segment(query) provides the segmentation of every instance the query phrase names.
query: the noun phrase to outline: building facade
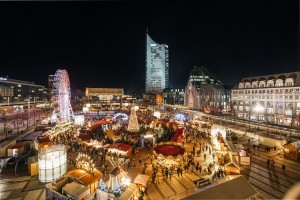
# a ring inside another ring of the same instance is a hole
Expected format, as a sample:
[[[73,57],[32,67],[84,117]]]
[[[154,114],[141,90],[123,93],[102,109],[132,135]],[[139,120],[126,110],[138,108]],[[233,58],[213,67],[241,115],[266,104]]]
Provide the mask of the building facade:
[[[159,44],[153,41],[148,34],[147,32],[146,35],[146,80],[145,85],[146,89],[146,93],[151,92],[162,92],[163,89],[168,87],[169,85],[169,54],[168,45],[164,44]]]
[[[178,87],[176,88],[165,88],[163,91],[163,100],[164,104],[177,105],[185,105],[184,101],[185,97],[185,88],[183,87]]]
[[[124,92],[123,88],[86,88],[85,93],[86,98],[87,98],[92,105],[100,107],[115,106],[122,107],[122,98],[124,94]]]
[[[293,126],[294,125],[299,126],[300,110],[300,72],[294,72],[288,73],[270,75],[244,78],[237,84],[232,91],[232,102],[235,116],[238,117],[253,120],[264,121],[269,123]]]
[[[217,113],[226,112],[230,111],[231,107],[231,92],[230,88],[223,85],[220,80],[219,80],[204,67],[203,66],[199,67],[195,66],[191,72],[187,86],[185,90],[185,105],[193,109],[200,110],[206,113]]]
[[[28,102],[32,104],[35,103],[39,103],[48,102],[49,98],[49,96],[47,90],[44,86],[40,85],[36,85],[35,83],[31,82],[24,81],[11,79],[7,78],[1,78],[0,76],[0,106],[14,106],[12,107],[23,109],[23,105],[27,106]]]

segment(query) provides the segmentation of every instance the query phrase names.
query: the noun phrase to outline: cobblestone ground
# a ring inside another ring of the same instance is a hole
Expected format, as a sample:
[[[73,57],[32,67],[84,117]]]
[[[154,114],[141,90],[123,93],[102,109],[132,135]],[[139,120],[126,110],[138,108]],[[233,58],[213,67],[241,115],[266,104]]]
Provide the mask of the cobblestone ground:
[[[285,159],[277,154],[277,152],[272,150],[267,154],[264,150],[264,145],[259,145],[261,146],[259,150],[256,148],[254,151],[251,147],[252,152],[251,159],[251,165],[247,166],[241,167],[241,172],[260,194],[264,199],[282,199],[285,193],[295,184],[300,181],[300,164],[291,160]],[[271,157],[275,163],[275,169],[271,169],[267,167],[267,161]],[[245,142],[249,139],[246,137],[240,137],[237,142],[244,143],[244,146],[251,146]],[[281,167],[284,163],[286,168],[284,173]]]
[[[146,168],[145,174],[149,176],[147,194],[144,199],[151,200],[165,199],[169,199],[173,196],[173,199],[179,199],[185,196],[193,194],[198,192],[200,190],[195,188],[193,181],[203,178],[211,179],[211,175],[203,174],[205,173],[200,174],[194,170],[190,171],[184,172],[182,177],[179,177],[175,171],[171,179],[164,176],[159,171],[159,183],[151,184],[152,172],[152,168],[151,164]],[[144,165],[144,163],[147,159],[149,154],[150,158],[154,152],[151,148],[150,150],[142,149],[139,153],[133,156],[136,161],[140,158],[143,160],[141,165],[137,162],[135,167],[131,167],[128,171],[128,175],[131,179],[133,181],[137,174],[142,173],[142,169]],[[199,162],[203,169],[208,167],[209,163],[213,163],[212,157],[207,153],[207,157],[205,162],[202,152],[201,157],[194,157],[195,162]],[[192,143],[184,145],[186,152],[191,153],[193,144]],[[106,177],[105,181],[109,179]],[[110,167],[108,171],[112,169]]]
[[[249,181],[260,194],[260,198],[265,199],[281,199],[288,189],[292,187],[295,183],[300,181],[300,164],[283,158],[276,154],[276,152],[271,150],[269,153],[264,152],[264,148],[263,146],[258,150],[254,150],[251,156],[251,165],[247,166],[241,167],[241,172]],[[17,170],[17,175],[15,175],[15,169],[11,167],[5,169],[1,169],[0,180],[0,199],[16,199],[21,200],[28,199],[32,200],[37,199],[45,199],[45,194],[44,183],[40,183],[37,176],[33,177],[29,177],[27,166],[24,166]],[[211,187],[215,184],[231,179],[231,175],[214,182],[210,185],[199,188],[195,188],[193,181],[202,178],[211,178],[209,175],[203,174],[193,171],[185,172],[181,178],[175,173],[171,179],[167,179],[159,173],[160,180],[158,184],[149,184],[145,199],[149,200],[168,199],[180,199],[184,197],[198,192],[207,187]],[[133,180],[142,170],[142,165],[140,166],[136,161],[136,167],[131,167],[128,171],[128,176]],[[152,155],[152,149],[148,151],[144,149],[137,154],[133,156],[137,161],[140,157],[143,161],[147,160],[147,157]],[[201,157],[195,157],[195,161],[198,161],[203,168],[207,166],[212,161],[212,157],[207,154],[207,159],[204,163],[203,152]],[[266,162],[268,158],[273,158],[275,162],[275,170],[267,168]],[[237,140],[245,146],[251,146],[247,142],[249,138],[241,137]],[[152,171],[151,165],[148,165],[145,174],[150,176],[149,182],[151,183]],[[192,144],[188,144],[184,146],[188,152],[191,152]],[[281,167],[283,163],[287,166],[285,172],[282,171]],[[108,176],[104,176],[104,181],[108,181]],[[110,165],[108,171],[112,169]]]

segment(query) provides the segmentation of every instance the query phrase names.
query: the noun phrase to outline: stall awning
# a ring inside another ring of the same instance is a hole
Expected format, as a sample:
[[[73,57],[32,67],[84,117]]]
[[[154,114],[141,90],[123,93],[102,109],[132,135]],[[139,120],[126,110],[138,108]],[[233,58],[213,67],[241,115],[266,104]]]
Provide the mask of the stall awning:
[[[242,175],[238,177],[231,180],[209,188],[193,195],[184,198],[182,198],[187,200],[194,199],[248,199],[259,194],[253,187]]]
[[[64,191],[72,195],[73,196],[77,197],[82,196],[80,195],[85,196],[87,195],[81,195],[84,194],[89,194],[90,192],[89,193],[89,188],[85,186],[74,181],[75,182],[72,182],[68,184],[67,184],[62,188],[63,190]]]
[[[136,192],[137,188],[136,184],[132,183],[126,188],[125,192],[123,192],[119,199],[122,200],[127,200],[131,198],[134,194]]]
[[[147,182],[149,178],[149,176],[148,175],[138,174],[136,178],[134,179],[134,183],[144,185],[142,186],[147,186]]]

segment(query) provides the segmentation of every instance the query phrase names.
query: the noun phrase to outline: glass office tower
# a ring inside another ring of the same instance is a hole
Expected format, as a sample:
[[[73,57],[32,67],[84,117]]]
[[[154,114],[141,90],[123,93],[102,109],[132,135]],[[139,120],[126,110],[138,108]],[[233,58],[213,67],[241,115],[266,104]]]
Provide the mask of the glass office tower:
[[[169,58],[168,45],[164,44],[159,44],[153,41],[148,34],[147,32],[146,34],[146,81],[145,85],[147,94],[149,92],[163,92],[161,91],[169,86]]]

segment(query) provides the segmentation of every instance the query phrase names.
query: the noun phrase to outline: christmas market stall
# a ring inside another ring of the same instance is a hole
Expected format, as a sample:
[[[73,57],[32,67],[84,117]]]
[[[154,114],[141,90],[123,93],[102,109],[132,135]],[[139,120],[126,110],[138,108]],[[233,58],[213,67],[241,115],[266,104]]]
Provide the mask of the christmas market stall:
[[[132,183],[131,183],[121,195],[119,199],[120,200],[134,200],[138,199],[139,195],[138,188],[136,184]]]
[[[7,156],[18,156],[22,155],[23,151],[24,153],[25,148],[29,146],[30,148],[30,141],[16,141],[18,142],[7,149]]]
[[[40,150],[41,149],[52,145],[52,141],[50,140],[49,136],[45,135],[41,136],[38,136],[34,141],[34,145],[36,150]]]
[[[137,185],[136,186],[137,190],[133,193],[132,197],[135,196],[137,197],[141,195],[145,195],[144,194],[147,188],[147,183],[149,179],[149,176],[147,175],[142,174],[138,174],[134,180],[133,183]]]
[[[156,135],[151,133],[146,133],[148,134],[144,134],[140,135],[140,143],[141,147],[146,148],[144,147],[149,147],[149,146],[151,147],[156,144],[156,139],[157,141]]]
[[[114,143],[109,145],[105,148],[107,148],[109,153],[125,156],[131,156],[132,154],[132,146],[124,143]]]
[[[284,145],[283,146],[283,152],[284,158],[287,158],[294,161],[300,161],[300,142],[298,141],[296,142],[288,143]]]
[[[227,154],[223,155],[223,161],[222,165],[224,166],[224,172],[228,175],[239,175],[240,173],[240,169],[234,157],[231,157],[233,156],[229,154],[231,153],[225,153]]]

